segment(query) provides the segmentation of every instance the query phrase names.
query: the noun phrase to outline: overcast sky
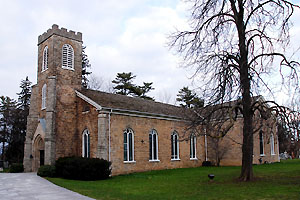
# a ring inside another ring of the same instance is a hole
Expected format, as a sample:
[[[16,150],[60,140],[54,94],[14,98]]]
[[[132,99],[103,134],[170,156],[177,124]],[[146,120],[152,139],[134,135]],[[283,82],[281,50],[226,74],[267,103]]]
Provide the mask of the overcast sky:
[[[92,66],[91,71],[95,75],[112,81],[118,72],[133,72],[137,77],[135,81],[138,85],[144,82],[153,82],[155,90],[150,94],[158,100],[164,100],[163,94],[173,95],[169,103],[173,103],[179,89],[185,86],[194,87],[189,78],[192,73],[179,67],[179,59],[167,47],[167,36],[177,28],[184,31],[187,27],[188,13],[185,4],[180,0],[89,0],[85,1],[79,0],[53,0],[49,1],[19,0],[0,0],[0,24],[1,28],[0,35],[0,95],[17,98],[16,93],[20,91],[19,84],[27,75],[32,82],[36,84],[37,58],[37,37],[55,24],[70,30],[82,32],[83,36],[84,46],[87,46],[86,51]],[[300,10],[296,11],[294,19],[294,27],[291,32],[293,49],[300,48]],[[300,57],[298,52],[296,57]],[[295,1],[299,4],[299,0]]]

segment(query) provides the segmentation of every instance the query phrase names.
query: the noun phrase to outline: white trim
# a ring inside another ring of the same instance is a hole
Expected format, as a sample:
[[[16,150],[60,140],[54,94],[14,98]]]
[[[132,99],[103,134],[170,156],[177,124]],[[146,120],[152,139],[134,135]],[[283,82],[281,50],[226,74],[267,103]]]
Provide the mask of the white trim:
[[[150,161],[155,161],[159,160],[158,157],[158,134],[156,130],[155,129],[151,129],[151,130],[149,134],[150,135],[152,135],[151,139],[152,138],[151,144],[152,142],[152,148],[151,146],[152,152],[151,151],[152,158],[148,160]],[[156,145],[154,148],[153,142],[153,135],[157,136],[155,138]],[[152,159],[155,157],[154,153],[154,149],[155,147],[156,149],[156,159]],[[150,142],[149,140],[149,144],[150,146]]]
[[[47,70],[48,68],[48,59],[49,55],[48,57],[49,53],[48,50],[48,46],[45,46],[43,50],[43,55],[42,64],[42,68],[41,72],[43,72]],[[46,51],[46,55],[45,57],[45,53]]]
[[[123,161],[124,164],[129,164],[136,163],[136,161],[134,160],[132,161]]]
[[[171,135],[171,140],[172,142],[171,146],[172,144],[171,151],[171,160],[180,160],[180,156],[178,155],[180,155],[179,151],[180,153],[179,148],[179,136],[177,132],[178,131],[173,131]],[[177,146],[177,155],[175,155],[175,145]],[[177,136],[177,140],[175,141],[174,142],[174,138],[172,137]],[[173,154],[175,158],[172,158],[172,156]],[[172,152],[172,148],[173,146],[173,150],[174,152]]]
[[[193,132],[190,136],[190,155],[190,159],[197,159],[197,138]],[[191,153],[195,154],[194,155],[194,157],[191,157],[192,156]],[[192,148],[195,147],[195,150]],[[193,147],[192,145],[193,143]],[[192,152],[193,151],[195,152]]]
[[[176,159],[171,159],[171,161],[180,161],[180,158]]]
[[[149,160],[149,162],[160,162],[160,160],[158,159],[156,160]]]
[[[79,91],[75,90],[76,95],[83,100],[95,107],[98,111],[103,109],[102,108],[102,107],[94,101],[81,93]]]
[[[47,94],[47,86],[45,83],[42,88],[42,92],[41,101],[42,99],[41,106],[41,110],[47,109],[46,108]]]
[[[84,129],[83,133],[82,134],[82,157],[85,157],[85,146],[84,141],[84,137],[86,134],[88,139],[89,137],[89,140],[87,142],[89,149],[89,155],[87,151],[87,158],[90,158],[90,134],[88,129]]]
[[[126,145],[127,151],[127,160],[122,160],[125,162],[135,162],[134,155],[134,131],[132,129],[128,128],[123,132],[123,141],[124,139],[124,135],[126,132],[126,137],[127,141]],[[132,135],[132,150],[131,148],[132,154],[132,160],[129,160],[130,149],[129,146],[129,136],[130,132]],[[123,142],[123,152],[124,150],[124,140]]]
[[[275,152],[275,145],[274,136],[275,135],[271,134],[270,139],[270,143],[271,153],[270,151],[271,155],[276,155]]]
[[[190,160],[198,160],[198,158],[190,158]]]
[[[64,69],[73,70],[74,72],[74,50],[72,46],[73,45],[68,44],[64,44],[62,47],[62,68]],[[64,47],[66,51],[65,58],[64,56]],[[69,66],[69,61],[71,61],[71,66]],[[66,59],[66,63],[64,63],[64,58]],[[71,55],[71,60],[70,58]],[[67,65],[64,65],[65,64]]]
[[[267,155],[264,154],[260,154],[260,157],[265,157]]]

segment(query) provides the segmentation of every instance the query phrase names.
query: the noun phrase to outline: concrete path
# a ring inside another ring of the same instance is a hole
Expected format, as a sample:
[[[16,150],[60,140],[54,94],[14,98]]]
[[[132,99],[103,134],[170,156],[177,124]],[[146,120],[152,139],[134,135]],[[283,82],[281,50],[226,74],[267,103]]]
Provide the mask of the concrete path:
[[[3,200],[70,200],[92,200],[92,199],[79,194],[61,187],[57,186],[46,180],[36,175],[36,173],[0,173],[0,199]]]

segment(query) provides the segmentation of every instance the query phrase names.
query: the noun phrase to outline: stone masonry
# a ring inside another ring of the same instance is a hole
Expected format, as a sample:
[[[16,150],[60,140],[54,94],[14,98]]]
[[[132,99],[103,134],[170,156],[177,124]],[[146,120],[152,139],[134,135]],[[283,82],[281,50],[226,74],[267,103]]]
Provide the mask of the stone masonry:
[[[53,25],[51,29],[38,37],[38,49],[37,84],[32,87],[31,105],[28,118],[27,131],[24,154],[24,166],[26,171],[37,171],[44,158],[44,164],[54,164],[59,157],[72,156],[83,156],[83,132],[88,129],[90,141],[90,158],[102,158],[112,162],[112,174],[116,175],[143,171],[201,166],[203,161],[208,160],[215,161],[211,141],[202,134],[196,139],[196,159],[190,159],[190,142],[189,137],[192,132],[187,129],[186,121],[182,118],[181,109],[175,106],[118,95],[83,89],[81,85],[82,71],[82,36],[81,32],[68,31],[64,28],[59,29],[58,25]],[[275,126],[267,128],[269,121],[264,121],[263,131],[264,135],[264,155],[260,155],[258,134],[254,135],[254,142],[253,163],[259,163],[259,158],[263,162],[278,162],[278,143]],[[220,165],[241,165],[242,117],[236,122],[226,137],[222,140],[221,145],[225,145],[228,149],[222,160]],[[124,131],[128,128],[133,129],[134,161],[124,162]],[[62,67],[62,48],[65,43],[71,45],[74,51],[74,69],[67,69]],[[149,134],[152,130],[156,130],[158,139],[158,160],[149,160]],[[179,136],[179,159],[171,160],[171,135],[175,130]],[[43,53],[45,46],[48,46],[48,69],[42,71]],[[47,84],[46,109],[42,109],[42,87]],[[270,132],[274,133],[275,153],[271,155]]]

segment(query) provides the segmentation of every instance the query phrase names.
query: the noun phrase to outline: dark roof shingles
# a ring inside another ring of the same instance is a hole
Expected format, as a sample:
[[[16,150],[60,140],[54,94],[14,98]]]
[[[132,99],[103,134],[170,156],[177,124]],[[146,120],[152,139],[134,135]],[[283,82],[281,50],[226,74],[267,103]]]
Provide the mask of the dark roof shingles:
[[[152,114],[164,115],[177,117],[182,118],[184,117],[184,108],[168,104],[157,102],[136,97],[131,97],[123,95],[109,93],[93,90],[87,89],[83,89],[79,91],[79,92],[86,96],[104,108],[120,109],[134,111],[143,112],[147,113]]]

